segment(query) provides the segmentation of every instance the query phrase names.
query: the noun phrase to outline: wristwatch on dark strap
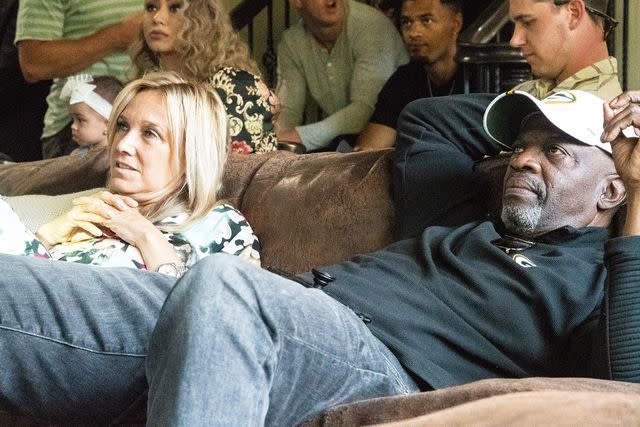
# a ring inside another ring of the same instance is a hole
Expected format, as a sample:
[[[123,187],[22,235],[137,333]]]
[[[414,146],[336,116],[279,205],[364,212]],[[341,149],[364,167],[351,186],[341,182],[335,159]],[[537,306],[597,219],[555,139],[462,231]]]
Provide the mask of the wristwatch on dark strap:
[[[166,263],[160,265],[156,270],[156,272],[172,277],[179,278],[187,271],[187,267],[183,264],[173,263]]]

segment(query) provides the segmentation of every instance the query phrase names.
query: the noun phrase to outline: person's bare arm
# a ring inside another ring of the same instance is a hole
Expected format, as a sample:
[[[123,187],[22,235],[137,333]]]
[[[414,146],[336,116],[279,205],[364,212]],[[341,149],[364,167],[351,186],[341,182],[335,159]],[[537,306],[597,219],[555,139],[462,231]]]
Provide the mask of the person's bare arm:
[[[24,77],[27,82],[34,83],[38,81],[67,76],[81,71],[108,55],[120,50],[126,49],[139,35],[143,11],[130,16],[121,22],[104,28],[91,35],[77,39],[44,41],[40,40],[23,40],[18,43],[19,62]]]
[[[385,125],[370,122],[360,134],[355,146],[354,151],[376,150],[390,148],[395,145],[396,134],[396,130]]]
[[[287,129],[282,129],[278,131],[276,135],[279,142],[285,142],[302,144],[301,138],[295,128],[289,128]]]

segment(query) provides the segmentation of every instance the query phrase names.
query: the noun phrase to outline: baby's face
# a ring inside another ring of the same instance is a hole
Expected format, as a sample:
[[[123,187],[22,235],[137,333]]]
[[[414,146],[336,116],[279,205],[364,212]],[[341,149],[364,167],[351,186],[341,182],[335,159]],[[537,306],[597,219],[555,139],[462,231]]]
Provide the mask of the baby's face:
[[[78,144],[82,146],[87,145],[106,144],[107,120],[83,102],[69,105],[69,109],[72,120],[71,128],[72,132],[72,139]]]

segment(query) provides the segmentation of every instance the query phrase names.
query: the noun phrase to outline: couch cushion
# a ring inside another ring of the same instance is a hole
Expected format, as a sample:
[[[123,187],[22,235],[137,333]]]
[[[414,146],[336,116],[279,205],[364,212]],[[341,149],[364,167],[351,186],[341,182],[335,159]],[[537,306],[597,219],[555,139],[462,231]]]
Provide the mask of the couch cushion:
[[[260,168],[274,156],[278,156],[283,153],[275,151],[261,154],[247,155],[231,152],[227,160],[223,177],[223,182],[219,197],[229,202],[239,209],[243,197],[247,188]]]
[[[393,211],[390,189],[391,150],[347,154],[325,153],[298,155],[284,151],[247,156],[231,153],[226,165],[220,197],[230,202],[244,213],[261,241],[263,265],[273,266],[292,272],[299,272],[315,267],[348,259],[357,254],[379,249],[390,242]],[[26,163],[0,166],[0,194],[11,196],[30,194],[57,195],[104,186],[106,175],[106,151],[99,155],[93,154],[82,158],[71,156]],[[24,213],[32,209],[37,218],[25,217],[30,227],[37,227],[49,216],[61,213],[58,208],[65,198],[50,199],[53,213],[47,214],[29,204],[39,204],[47,198],[30,197],[18,201]]]
[[[393,220],[390,174],[392,155],[390,149],[381,151],[350,153],[321,153],[298,155],[288,152],[278,152],[270,156],[255,173],[238,207],[246,216],[262,243],[262,260],[264,266],[272,266],[291,272],[298,272],[348,259],[357,254],[374,251],[390,243]]]

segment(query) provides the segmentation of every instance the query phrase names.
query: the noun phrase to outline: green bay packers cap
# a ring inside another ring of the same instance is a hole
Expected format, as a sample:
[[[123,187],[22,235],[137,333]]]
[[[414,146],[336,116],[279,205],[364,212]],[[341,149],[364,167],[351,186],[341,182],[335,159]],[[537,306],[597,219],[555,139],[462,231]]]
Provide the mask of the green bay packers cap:
[[[587,92],[576,90],[555,92],[541,101],[526,92],[518,91],[511,91],[501,94],[490,103],[485,113],[483,122],[485,130],[490,137],[502,145],[510,149],[518,135],[522,121],[528,115],[535,112],[542,112],[547,119],[560,130],[586,145],[595,146],[611,154],[611,144],[601,142],[600,138],[604,128],[603,100]]]

